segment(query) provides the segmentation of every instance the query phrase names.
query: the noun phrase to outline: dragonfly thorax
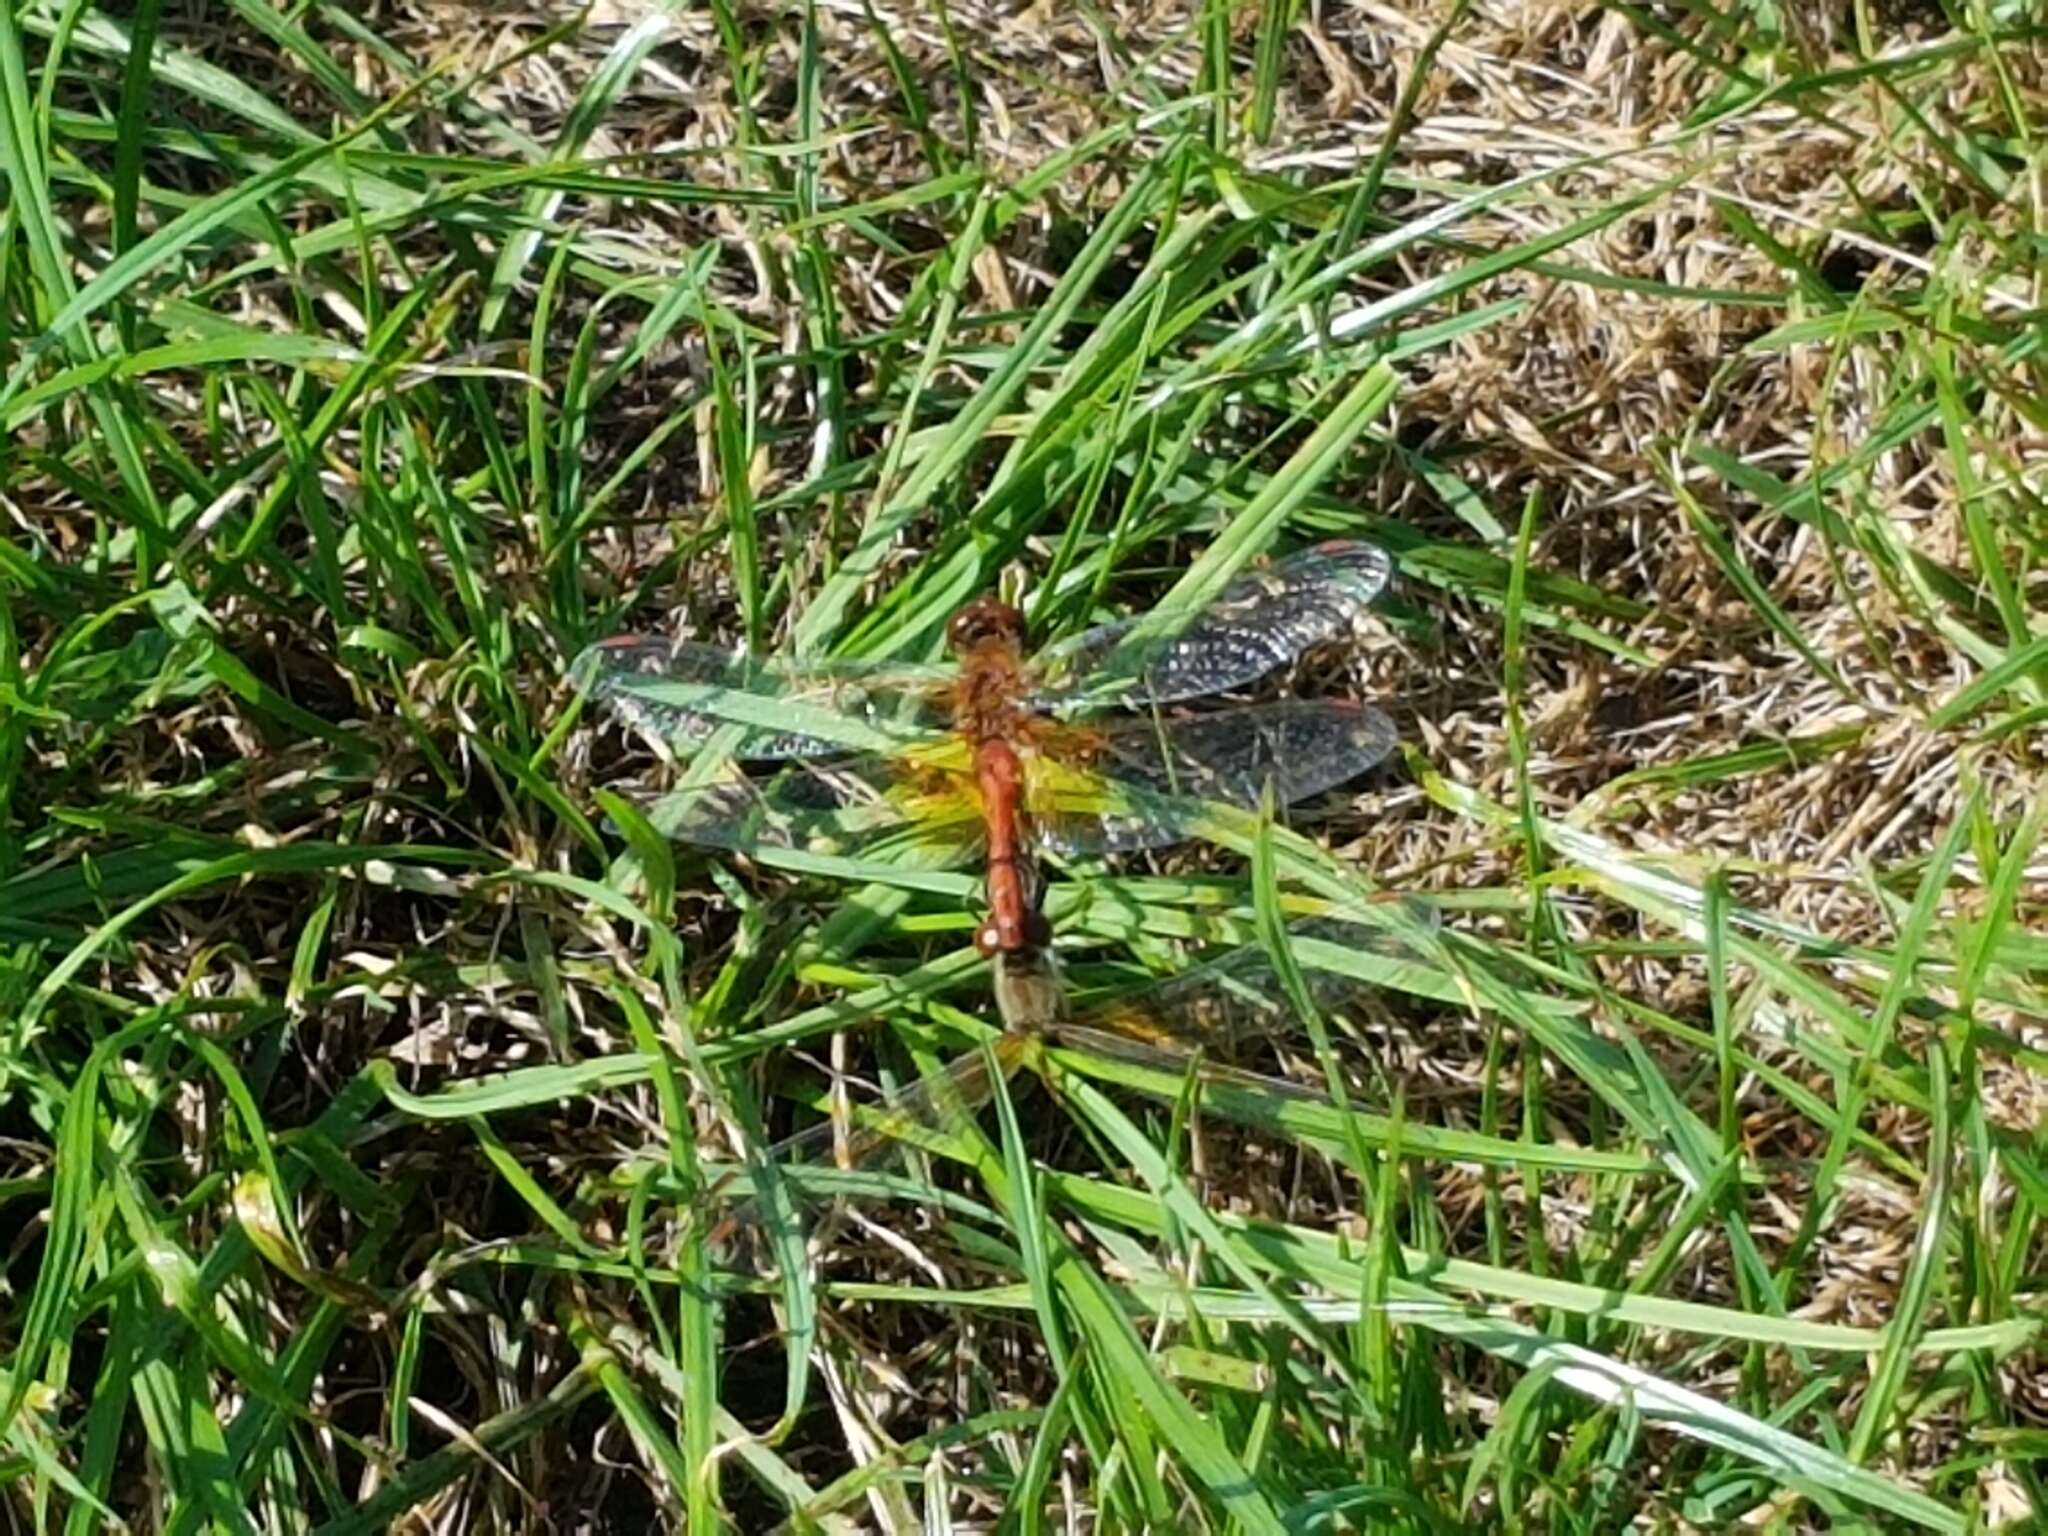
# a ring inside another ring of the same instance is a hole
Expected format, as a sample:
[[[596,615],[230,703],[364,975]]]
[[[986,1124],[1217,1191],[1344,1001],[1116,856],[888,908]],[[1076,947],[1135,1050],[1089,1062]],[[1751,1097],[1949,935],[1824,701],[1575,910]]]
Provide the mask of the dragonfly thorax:
[[[955,727],[973,744],[997,738],[1021,740],[1031,712],[1024,707],[1025,670],[1022,658],[1023,617],[1017,609],[992,597],[969,602],[949,621],[948,638],[960,667],[952,692],[952,714]]]

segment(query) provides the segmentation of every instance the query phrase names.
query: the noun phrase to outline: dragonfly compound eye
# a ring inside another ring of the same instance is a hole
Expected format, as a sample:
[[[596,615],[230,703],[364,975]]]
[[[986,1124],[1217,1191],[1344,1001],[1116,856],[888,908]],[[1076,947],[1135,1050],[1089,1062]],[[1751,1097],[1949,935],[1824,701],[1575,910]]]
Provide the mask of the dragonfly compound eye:
[[[1023,628],[1022,616],[1014,607],[995,599],[985,598],[968,604],[957,612],[949,624],[948,638],[955,651],[967,651],[991,642],[1015,643],[1021,640]]]

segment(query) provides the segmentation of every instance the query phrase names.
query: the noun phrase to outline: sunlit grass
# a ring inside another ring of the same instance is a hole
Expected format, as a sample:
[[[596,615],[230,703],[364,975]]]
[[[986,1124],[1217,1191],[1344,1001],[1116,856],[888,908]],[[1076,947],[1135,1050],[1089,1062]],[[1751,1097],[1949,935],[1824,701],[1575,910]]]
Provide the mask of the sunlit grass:
[[[2044,824],[2040,81],[2018,8],[1978,7],[1964,31],[1806,35],[1774,7],[1522,23],[1448,7],[1375,44],[1297,6],[1050,18],[1043,58],[943,14],[693,11],[437,36],[427,15],[237,3],[226,22],[37,2],[0,15],[0,572],[10,599],[0,639],[0,977],[1,1499],[22,1529],[537,1530],[571,1509],[605,1529],[940,1528],[1431,1529],[1850,1523],[1950,1531],[2040,1516]],[[1160,978],[1322,903],[1382,912],[1413,948],[1355,962],[1372,991],[1245,1064],[1292,1078],[1295,1097],[1063,1045],[998,1087],[982,1118],[886,1167],[766,1177],[749,1153],[835,1104],[825,1072],[906,1084],[992,1035],[973,874],[875,848],[739,859],[666,840],[658,793],[718,765],[659,769],[575,698],[572,658],[621,629],[865,656],[931,657],[960,602],[1002,587],[1045,641],[1161,601],[1198,603],[1263,554],[1333,535],[1381,542],[1401,576],[1372,629],[1289,685],[1367,694],[1402,721],[1405,759],[1287,828],[1218,812],[1199,851],[1057,872],[1046,903],[1080,997]],[[727,1181],[768,1196],[764,1273],[706,1242]]]

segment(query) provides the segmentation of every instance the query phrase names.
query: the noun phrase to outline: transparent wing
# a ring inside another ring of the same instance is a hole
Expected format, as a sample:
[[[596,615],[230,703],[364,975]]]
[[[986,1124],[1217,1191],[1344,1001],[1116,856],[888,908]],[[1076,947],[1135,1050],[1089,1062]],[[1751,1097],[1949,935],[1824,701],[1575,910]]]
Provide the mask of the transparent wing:
[[[588,647],[571,666],[570,679],[585,696],[601,702],[664,749],[682,756],[696,751],[720,726],[735,726],[740,736],[733,757],[763,760],[826,756],[851,750],[886,751],[924,738],[945,727],[946,689],[956,674],[949,666],[839,658],[807,660],[749,656],[694,642],[653,637],[619,636]]]
[[[1294,554],[1235,579],[1214,601],[1179,616],[1146,615],[1102,625],[1046,648],[1034,662],[1040,681],[1031,701],[1034,707],[1141,700],[1163,704],[1241,687],[1284,665],[1308,648],[1344,634],[1387,587],[1392,561],[1383,549],[1357,541],[1332,541]],[[1149,626],[1146,639],[1134,642],[1131,632],[1142,622]]]
[[[1079,1011],[1072,1028],[1097,1036],[1120,1037],[1154,1049],[1198,1047],[1224,1055],[1235,1054],[1248,1039],[1286,1034],[1298,1028],[1298,1016],[1263,945],[1242,946],[1214,961]],[[1384,985],[1402,965],[1427,966],[1427,958],[1399,928],[1336,918],[1315,918],[1289,925],[1289,942],[1311,999],[1319,1010],[1333,1010],[1365,991]],[[1418,935],[1434,932],[1439,922],[1435,908],[1404,899],[1400,916],[1402,924]]]
[[[874,1175],[860,1182],[818,1176],[826,1167],[842,1175],[876,1167],[908,1145],[940,1150],[983,1108],[994,1090],[989,1055],[1005,1078],[1031,1063],[1045,1034],[1099,1053],[1121,1055],[1178,1069],[1192,1047],[1233,1054],[1246,1039],[1293,1030],[1296,1018],[1263,947],[1249,944],[1204,965],[1083,1010],[1071,1020],[1057,962],[1048,949],[995,956],[994,996],[1006,1029],[990,1053],[970,1052],[879,1105],[855,1110],[851,1126],[829,1120],[778,1142],[764,1152],[796,1199],[814,1207],[829,1193],[920,1198],[925,1191]],[[1337,918],[1317,918],[1292,924],[1288,937],[1314,1002],[1328,1009],[1385,979],[1390,966],[1421,961],[1420,952],[1395,928]],[[1271,1094],[1315,1100],[1323,1095],[1285,1080],[1204,1064],[1203,1077]],[[748,1198],[722,1221],[712,1238],[723,1244],[760,1225],[768,1203]],[[1436,910],[1404,900],[1400,917],[1416,931],[1435,931]],[[712,1190],[715,1198],[735,1190],[737,1175]]]
[[[961,856],[979,845],[982,829],[978,797],[971,779],[934,770],[913,760],[869,756],[830,762],[794,760],[767,778],[750,777],[735,763],[723,764],[716,780],[644,798],[651,822],[666,836],[682,842],[743,852],[775,849],[837,857],[873,847],[879,839],[898,832]]]
[[[1081,855],[1169,846],[1193,835],[1208,804],[1256,807],[1269,781],[1279,805],[1293,804],[1344,783],[1383,760],[1399,739],[1392,722],[1379,711],[1347,701],[1285,701],[1181,721],[1132,716],[1105,720],[1053,739],[1050,752],[1028,762],[1025,803],[1036,839],[1058,853]]]
[[[978,1114],[994,1092],[987,1052],[972,1051],[881,1104],[856,1110],[851,1125],[829,1119],[772,1145],[760,1157],[774,1166],[785,1187],[804,1203],[816,1206],[836,1182],[810,1176],[821,1167],[849,1172],[873,1166],[899,1153],[905,1145],[938,1149]],[[710,1234],[714,1244],[731,1243],[762,1223],[769,1203],[758,1197],[744,1200]],[[1000,1036],[993,1050],[998,1068],[1007,1079],[1029,1055],[1030,1038],[1021,1032]],[[728,1191],[736,1180],[728,1179],[712,1189],[714,1199]]]
[[[1030,1054],[1043,1032],[1066,1017],[1064,989],[1055,957],[1047,948],[995,955],[992,990],[1005,1030],[990,1053],[970,1052],[877,1107],[859,1110],[852,1127],[831,1119],[783,1140],[762,1154],[803,1193],[804,1169],[826,1164],[843,1171],[858,1169],[893,1155],[903,1144],[933,1146],[936,1139],[956,1134],[990,1099],[994,1083],[988,1067],[991,1053],[1004,1077],[1011,1076]],[[760,1223],[767,1204],[756,1198],[734,1210],[714,1235],[727,1240]]]

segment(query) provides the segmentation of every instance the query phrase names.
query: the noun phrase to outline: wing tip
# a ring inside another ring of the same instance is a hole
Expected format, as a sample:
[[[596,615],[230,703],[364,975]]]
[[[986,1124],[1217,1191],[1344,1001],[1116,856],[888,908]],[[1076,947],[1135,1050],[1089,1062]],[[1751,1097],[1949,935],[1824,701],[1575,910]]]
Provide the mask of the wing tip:
[[[637,637],[621,635],[603,639],[586,646],[572,658],[566,670],[566,677],[577,691],[587,696],[594,696],[602,691],[609,674],[616,665],[616,659]]]
[[[570,662],[567,674],[572,683],[585,692],[599,691],[623,674],[649,670],[648,659],[663,660],[676,652],[679,643],[662,637],[635,633],[620,633],[600,639],[585,646]]]
[[[1313,553],[1324,561],[1334,565],[1351,579],[1353,597],[1363,606],[1368,606],[1384,593],[1392,583],[1393,561],[1391,554],[1382,546],[1361,539],[1331,539],[1314,546]]]

